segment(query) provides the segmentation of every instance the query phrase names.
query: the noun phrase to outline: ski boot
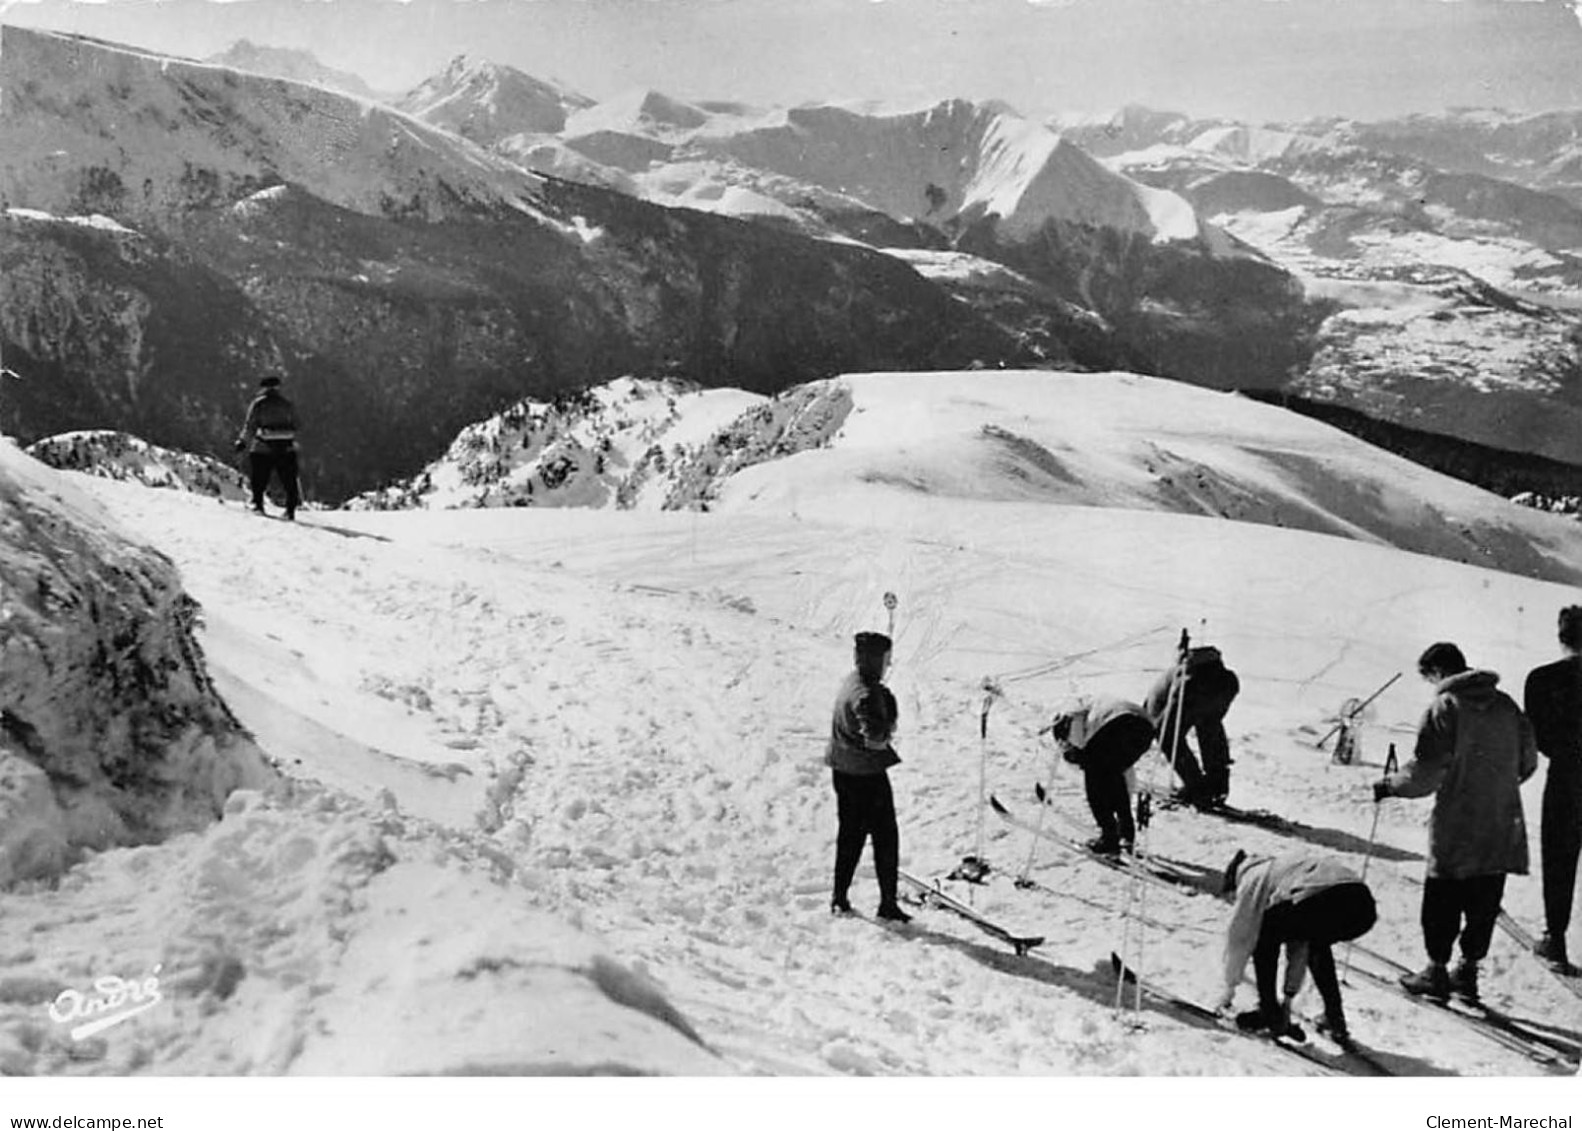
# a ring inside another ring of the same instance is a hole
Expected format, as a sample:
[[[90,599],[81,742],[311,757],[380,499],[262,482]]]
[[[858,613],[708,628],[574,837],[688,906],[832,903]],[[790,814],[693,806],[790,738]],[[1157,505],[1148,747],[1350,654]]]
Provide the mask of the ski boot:
[[[1431,963],[1421,971],[1402,975],[1399,980],[1402,987],[1406,992],[1415,996],[1426,996],[1443,1002],[1449,998],[1451,990],[1450,978],[1445,966],[1440,963]]]
[[[1300,1043],[1306,1041],[1306,1034],[1300,1027],[1291,1022],[1283,1009],[1266,1009],[1260,1008],[1239,1013],[1235,1019],[1238,1029],[1248,1033],[1265,1032],[1272,1038],[1282,1038]]]
[[[1349,1046],[1351,1042],[1348,1026],[1342,1014],[1326,1012],[1325,1016],[1315,1023],[1316,1031],[1320,1034],[1326,1036],[1336,1044],[1344,1048]]]
[[[1449,973],[1448,978],[1450,992],[1470,1004],[1476,1004],[1479,1000],[1478,973],[1478,962],[1463,957]]]
[[[1547,931],[1533,947],[1533,953],[1547,964],[1551,970],[1563,976],[1576,976],[1578,969],[1569,962],[1563,936],[1558,940]]]
[[[913,918],[896,903],[881,904],[876,913],[876,918],[901,924],[909,923]]]
[[[1122,853],[1124,846],[1123,842],[1118,839],[1105,836],[1101,836],[1085,842],[1084,848],[1097,855],[1116,857]]]
[[[830,905],[831,915],[844,916],[854,914],[854,911],[847,897],[843,896],[832,897]]]

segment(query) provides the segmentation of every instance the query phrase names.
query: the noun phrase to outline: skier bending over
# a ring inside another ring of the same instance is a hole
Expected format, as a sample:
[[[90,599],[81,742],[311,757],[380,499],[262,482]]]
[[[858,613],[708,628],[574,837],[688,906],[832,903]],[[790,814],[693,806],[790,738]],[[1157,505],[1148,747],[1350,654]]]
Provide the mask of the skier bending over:
[[[1566,934],[1571,920],[1579,858],[1582,853],[1582,605],[1563,608],[1559,613],[1558,638],[1566,657],[1532,670],[1525,683],[1524,706],[1534,731],[1537,747],[1550,761],[1542,798],[1540,845],[1546,929],[1534,951],[1562,974],[1575,974],[1568,957]]]
[[[1452,642],[1432,644],[1418,660],[1419,673],[1434,686],[1434,698],[1420,722],[1412,761],[1374,786],[1375,802],[1391,796],[1410,798],[1436,796],[1429,824],[1429,856],[1420,917],[1429,964],[1420,972],[1403,975],[1400,982],[1408,992],[1443,999],[1453,992],[1472,1002],[1478,999],[1478,964],[1487,953],[1501,905],[1507,873],[1528,873],[1527,838],[1519,787],[1536,770],[1537,756],[1531,724],[1514,702],[1496,687],[1499,677],[1494,671],[1470,671],[1462,653]],[[1452,972],[1446,968],[1459,933],[1462,959]]]
[[[253,511],[264,514],[263,500],[272,475],[278,475],[286,498],[285,518],[292,519],[300,502],[298,479],[298,455],[295,442],[297,419],[295,405],[279,391],[280,377],[268,376],[260,381],[261,392],[249,405],[245,421],[234,443],[235,451],[249,450],[249,476]]]
[[[1191,648],[1152,686],[1143,708],[1158,733],[1161,749],[1183,784],[1175,798],[1187,804],[1203,807],[1224,804],[1229,792],[1230,752],[1223,721],[1240,688],[1237,674],[1224,666],[1219,650],[1211,646]],[[1201,769],[1185,737],[1188,731],[1195,732],[1202,757]]]
[[[825,762],[831,767],[838,810],[838,829],[831,910],[838,915],[852,912],[848,894],[866,839],[872,837],[874,864],[881,896],[877,917],[904,923],[912,918],[897,904],[899,839],[894,803],[887,769],[901,762],[891,743],[899,714],[894,696],[882,682],[891,660],[891,640],[881,633],[862,632],[855,635],[854,655],[855,669],[842,684],[835,703]]]
[[[1086,846],[1091,850],[1108,856],[1131,851],[1136,837],[1127,772],[1147,751],[1155,738],[1154,727],[1140,706],[1118,698],[1102,697],[1080,701],[1054,717],[1050,730],[1061,749],[1064,759],[1082,770],[1087,800],[1101,835]]]
[[[1289,1006],[1310,968],[1326,1012],[1320,1028],[1342,1043],[1349,1039],[1331,946],[1360,937],[1375,925],[1377,914],[1373,896],[1360,877],[1334,855],[1302,847],[1273,857],[1250,856],[1238,850],[1225,871],[1225,893],[1235,893],[1235,908],[1227,932],[1224,956],[1224,989],[1218,1007],[1223,1012],[1230,1009],[1249,957],[1253,960],[1260,1007],[1236,1016],[1237,1027],[1303,1041],[1305,1033],[1290,1021]],[[1283,1000],[1276,997],[1276,968],[1282,946],[1288,955]]]

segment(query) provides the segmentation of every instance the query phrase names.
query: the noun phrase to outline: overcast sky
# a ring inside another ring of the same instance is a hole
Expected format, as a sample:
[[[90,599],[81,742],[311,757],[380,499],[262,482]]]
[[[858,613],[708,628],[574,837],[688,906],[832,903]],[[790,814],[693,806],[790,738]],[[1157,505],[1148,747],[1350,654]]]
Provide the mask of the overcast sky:
[[[596,99],[641,86],[688,98],[727,98],[777,104],[836,99],[931,100],[953,96],[1002,99],[1029,115],[1110,109],[1127,104],[1268,121],[1331,114],[1370,118],[1456,106],[1496,106],[1519,111],[1582,107],[1582,0],[953,0],[197,0],[0,0],[3,21],[77,31],[162,51],[203,58],[244,37],[263,44],[309,49],[325,64],[353,71],[379,89],[406,90],[462,52],[562,80]]]

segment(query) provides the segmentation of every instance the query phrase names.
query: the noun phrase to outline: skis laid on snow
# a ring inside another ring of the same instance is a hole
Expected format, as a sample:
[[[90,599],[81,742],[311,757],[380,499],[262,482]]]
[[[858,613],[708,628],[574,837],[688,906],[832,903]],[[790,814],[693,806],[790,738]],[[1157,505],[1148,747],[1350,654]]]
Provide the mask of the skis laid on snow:
[[[1173,993],[1148,980],[1142,979],[1124,963],[1118,953],[1112,952],[1110,956],[1111,969],[1127,986],[1139,986],[1145,994],[1163,1002],[1192,1017],[1209,1023],[1222,1030],[1247,1039],[1270,1045],[1333,1074],[1346,1074],[1334,1061],[1302,1042],[1243,1031],[1236,1027],[1234,1021],[1207,1007]],[[1370,1072],[1394,1075],[1381,1064],[1363,1061],[1358,1062]]]
[[[1024,955],[1031,949],[1044,944],[1044,936],[1018,935],[986,918],[971,907],[944,892],[937,884],[930,884],[901,870],[899,877],[902,883],[912,888],[917,903],[925,907],[933,906],[946,910],[967,921],[984,933],[1011,946],[1017,955]]]
[[[1192,805],[1174,798],[1166,798],[1158,803],[1160,810],[1190,809],[1234,823],[1251,825],[1272,831],[1290,834],[1298,833],[1307,827],[1270,810],[1258,809],[1245,809],[1223,803],[1199,805]]]
[[[1535,960],[1541,962],[1549,973],[1565,988],[1577,997],[1582,998],[1582,974],[1566,974],[1557,969],[1535,953],[1537,940],[1530,931],[1517,921],[1506,911],[1502,910],[1497,921],[1499,928]]]
[[[1095,852],[1079,841],[1048,828],[1040,828],[1035,824],[1015,815],[997,797],[990,795],[989,806],[1007,824],[1030,833],[1067,851],[1110,869],[1182,893],[1198,894],[1204,890],[1193,875],[1155,857],[1118,855],[1113,856]]]
[[[1377,952],[1358,945],[1356,952],[1384,966],[1390,973],[1385,975],[1354,965],[1351,972],[1370,983],[1424,1007],[1448,1014],[1502,1046],[1542,1064],[1574,1068],[1582,1056],[1582,1050],[1576,1042],[1544,1030],[1482,1003],[1469,1003],[1455,998],[1443,1000],[1409,993],[1399,982],[1399,975],[1409,972],[1407,967]]]

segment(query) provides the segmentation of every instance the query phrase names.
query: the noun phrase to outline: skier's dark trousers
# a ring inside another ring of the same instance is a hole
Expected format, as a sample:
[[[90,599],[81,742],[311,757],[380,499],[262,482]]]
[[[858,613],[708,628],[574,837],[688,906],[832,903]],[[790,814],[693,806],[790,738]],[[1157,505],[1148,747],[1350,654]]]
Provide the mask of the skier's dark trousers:
[[[1423,971],[1402,976],[1401,983],[1409,992],[1443,999],[1453,992],[1470,1001],[1479,997],[1479,964],[1487,954],[1508,874],[1527,874],[1529,860],[1520,786],[1537,768],[1537,753],[1532,726],[1517,704],[1497,688],[1499,676],[1490,670],[1470,670],[1460,649],[1451,642],[1432,644],[1418,660],[1419,673],[1432,684],[1434,697],[1419,725],[1413,758],[1398,771],[1375,784],[1374,798],[1435,796],[1429,824],[1429,858],[1421,908],[1421,923],[1429,964]],[[1447,969],[1459,933],[1461,959],[1453,970]]]
[[[1524,708],[1533,728],[1538,749],[1549,761],[1542,801],[1540,846],[1546,931],[1536,948],[1537,953],[1562,971],[1570,971],[1566,935],[1572,916],[1579,857],[1582,853],[1582,606],[1568,606],[1559,612],[1558,640],[1566,654],[1563,659],[1534,669],[1527,678],[1524,691]]]
[[[1135,839],[1135,826],[1131,810],[1131,795],[1125,774],[1147,752],[1155,737],[1154,728],[1140,705],[1106,696],[1080,701],[1057,714],[1049,727],[1066,761],[1082,769],[1086,796],[1101,836],[1087,846],[1098,853],[1111,854],[1132,849]]]
[[[901,762],[891,743],[899,714],[895,698],[883,681],[891,657],[891,641],[883,633],[857,633],[854,648],[855,669],[843,682],[834,706],[825,763],[831,767],[837,803],[838,829],[831,906],[836,913],[850,913],[849,892],[865,842],[872,837],[874,864],[880,891],[879,917],[904,922],[911,918],[897,903],[899,836],[888,768]]]
[[[1237,900],[1226,940],[1221,1008],[1229,1009],[1249,956],[1253,959],[1259,1008],[1236,1017],[1241,1028],[1299,1037],[1301,1032],[1289,1019],[1289,1001],[1300,989],[1306,972],[1310,970],[1324,1005],[1324,1027],[1339,1040],[1349,1036],[1331,947],[1362,936],[1376,923],[1377,911],[1372,893],[1356,874],[1336,856],[1306,847],[1272,857],[1251,857],[1239,851],[1225,871],[1225,890]],[[1278,960],[1282,948],[1288,955],[1283,1001],[1276,990]]]
[[[278,476],[285,496],[285,517],[293,518],[300,501],[296,440],[297,416],[294,404],[279,391],[280,378],[271,376],[260,381],[262,391],[250,404],[245,421],[235,443],[236,451],[248,450],[251,503],[254,511],[264,514],[264,497],[272,477]]]
[[[1158,732],[1160,747],[1181,781],[1180,799],[1192,805],[1222,804],[1229,793],[1231,757],[1223,720],[1240,689],[1238,676],[1224,665],[1219,649],[1209,646],[1191,648],[1175,665],[1155,682],[1144,703],[1144,710]],[[1195,733],[1202,759],[1201,769],[1186,738],[1188,732]]]

